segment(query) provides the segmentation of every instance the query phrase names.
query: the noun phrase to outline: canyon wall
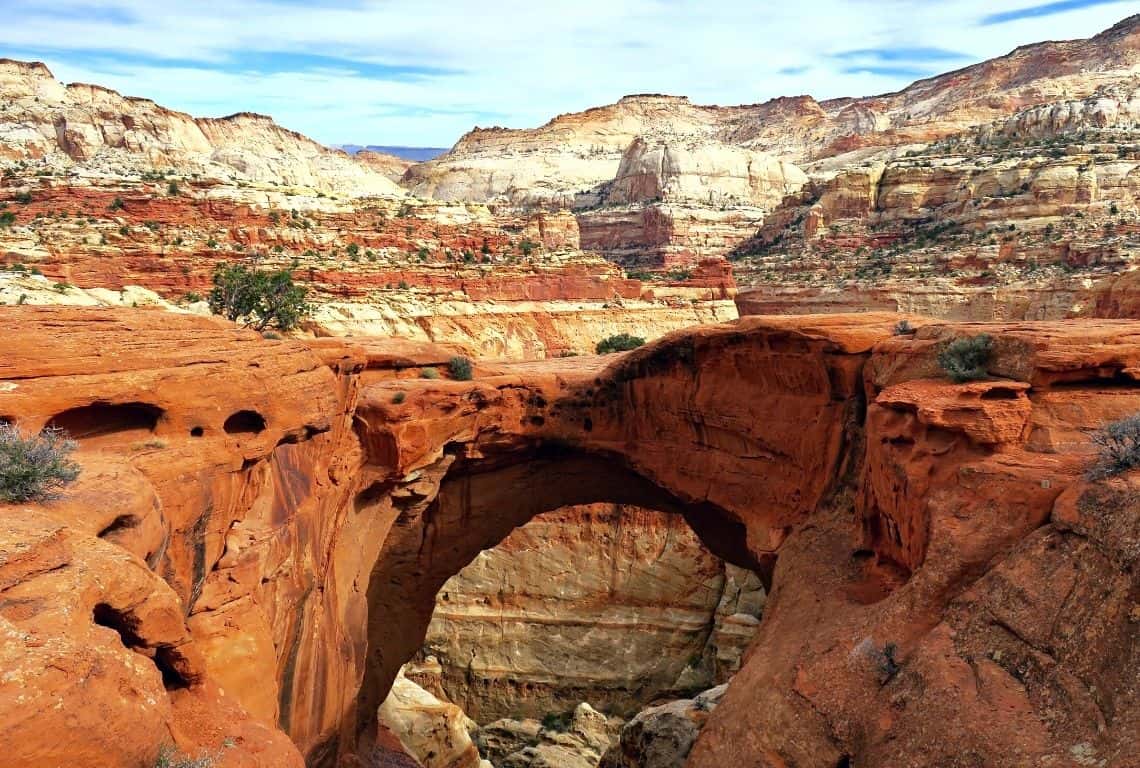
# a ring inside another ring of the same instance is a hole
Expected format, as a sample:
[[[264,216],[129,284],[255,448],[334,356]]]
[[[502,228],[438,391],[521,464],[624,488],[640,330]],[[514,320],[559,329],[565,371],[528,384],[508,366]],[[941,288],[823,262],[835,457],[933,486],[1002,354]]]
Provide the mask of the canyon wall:
[[[89,291],[123,291],[137,285],[158,292],[167,302],[194,305],[210,292],[214,270],[221,264],[240,263],[263,268],[288,269],[309,288],[313,309],[304,328],[315,336],[386,335],[449,344],[479,356],[529,359],[593,351],[598,341],[621,332],[651,339],[681,327],[736,318],[735,283],[724,262],[704,262],[673,278],[633,279],[605,260],[581,251],[578,224],[570,214],[495,215],[485,207],[383,199],[346,203],[283,191],[251,196],[240,189],[180,177],[177,194],[170,194],[165,183],[119,180],[96,183],[29,176],[26,172],[0,186],[0,201],[14,221],[0,230],[0,280],[23,280],[42,272],[48,292],[23,282],[3,291],[4,303],[84,301],[70,286]]]
[[[400,188],[384,175],[340,152],[329,149],[300,134],[279,127],[268,116],[241,113],[218,119],[198,118],[162,107],[150,100],[128,97],[98,85],[59,83],[43,63],[0,59],[0,87],[7,107],[0,114],[0,160],[32,161],[77,175],[97,177],[136,177],[159,169],[190,173],[231,182],[304,187],[352,196],[401,194]]]
[[[950,73],[918,81],[900,92],[862,98],[843,98],[819,102],[807,96],[775,99],[762,104],[731,107],[696,106],[683,97],[648,94],[627,96],[615,104],[557,117],[542,127],[524,130],[474,129],[443,156],[410,169],[403,182],[414,194],[448,200],[507,200],[513,203],[573,204],[577,195],[595,193],[631,164],[626,154],[638,141],[650,146],[698,142],[721,153],[767,152],[790,163],[801,165],[869,148],[880,149],[924,143],[1013,115],[1024,107],[1091,96],[1102,86],[1116,84],[1133,76],[1139,60],[1135,16],[1088,40],[1042,43],[1018,48],[1010,54]]]
[[[665,694],[707,689],[734,674],[762,612],[764,593],[756,577],[715,557],[703,546],[681,516],[617,505],[594,505],[547,512],[514,531],[495,548],[485,551],[441,587],[422,652],[428,663],[414,668],[412,677],[430,689],[440,690],[479,724],[505,717],[542,719],[545,715],[569,713],[582,701],[609,713],[628,715]]]

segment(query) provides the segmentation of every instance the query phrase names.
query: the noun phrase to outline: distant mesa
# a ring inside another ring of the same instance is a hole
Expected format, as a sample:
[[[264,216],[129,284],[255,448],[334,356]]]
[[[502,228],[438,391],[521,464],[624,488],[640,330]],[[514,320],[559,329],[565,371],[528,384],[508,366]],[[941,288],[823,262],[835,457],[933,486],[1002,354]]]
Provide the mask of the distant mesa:
[[[345,144],[334,147],[353,155],[365,150],[389,155],[415,162],[424,162],[435,159],[449,151],[449,148],[431,147],[417,147]]]

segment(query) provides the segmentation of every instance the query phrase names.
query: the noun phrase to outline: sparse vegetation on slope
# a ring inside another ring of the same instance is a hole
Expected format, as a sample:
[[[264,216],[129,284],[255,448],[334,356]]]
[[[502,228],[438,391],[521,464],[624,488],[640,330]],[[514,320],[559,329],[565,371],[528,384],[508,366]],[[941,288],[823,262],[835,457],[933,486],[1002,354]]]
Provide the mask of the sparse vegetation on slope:
[[[62,431],[49,429],[35,435],[25,437],[16,425],[0,420],[0,502],[11,502],[46,501],[58,498],[63,488],[75,481],[80,473],[80,466],[69,458],[78,445]]]
[[[963,337],[950,342],[938,357],[939,364],[950,379],[957,384],[986,378],[988,374],[987,368],[992,352],[992,340],[986,333],[973,337]]]
[[[644,338],[633,336],[627,333],[623,333],[608,337],[597,344],[596,349],[596,354],[606,354],[614,352],[627,351],[643,346],[646,342]]]

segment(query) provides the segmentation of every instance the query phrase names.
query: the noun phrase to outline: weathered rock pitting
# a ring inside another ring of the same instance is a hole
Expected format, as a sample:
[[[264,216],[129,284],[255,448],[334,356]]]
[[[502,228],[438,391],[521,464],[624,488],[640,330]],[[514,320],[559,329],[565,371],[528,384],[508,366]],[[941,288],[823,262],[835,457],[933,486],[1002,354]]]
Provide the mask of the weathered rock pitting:
[[[588,502],[631,504],[682,514],[712,552],[762,573],[773,586],[756,641],[692,748],[687,765],[944,765],[963,757],[993,767],[1069,761],[1073,745],[1111,765],[1127,765],[1138,722],[1135,539],[1130,476],[1092,483],[1082,477],[1095,455],[1087,433],[1107,421],[1140,411],[1140,333],[1127,321],[989,325],[922,324],[914,335],[892,336],[895,315],[754,318],[677,333],[629,355],[478,366],[473,382],[406,378],[420,351],[373,341],[271,342],[206,319],[142,311],[0,308],[7,328],[0,357],[0,413],[33,428],[52,420],[80,434],[84,480],[66,504],[6,509],[11,553],[57,536],[90,553],[88,568],[42,573],[9,554],[3,566],[22,601],[3,604],[4,619],[54,647],[88,636],[108,644],[91,607],[72,613],[79,625],[48,621],[43,608],[63,588],[82,601],[93,593],[55,582],[104,571],[103,591],[127,585],[107,565],[119,561],[167,606],[162,628],[139,620],[140,643],[100,645],[114,664],[89,680],[83,700],[67,689],[45,694],[78,711],[108,691],[110,670],[141,666],[157,708],[121,746],[123,766],[172,739],[188,750],[234,738],[225,760],[255,766],[258,750],[284,748],[271,724],[288,733],[312,765],[330,765],[358,750],[379,754],[392,744],[375,715],[399,669],[421,646],[438,588],[479,553],[540,512]],[[950,338],[985,331],[995,339],[989,382],[956,386],[943,379],[934,359]],[[5,717],[24,764],[45,766],[89,754],[53,739],[53,707],[22,718]],[[137,525],[105,525],[96,519],[111,488],[126,489]],[[181,682],[169,689],[161,683],[167,659]],[[230,710],[208,704],[220,684]],[[16,652],[12,662],[29,674],[30,655]]]

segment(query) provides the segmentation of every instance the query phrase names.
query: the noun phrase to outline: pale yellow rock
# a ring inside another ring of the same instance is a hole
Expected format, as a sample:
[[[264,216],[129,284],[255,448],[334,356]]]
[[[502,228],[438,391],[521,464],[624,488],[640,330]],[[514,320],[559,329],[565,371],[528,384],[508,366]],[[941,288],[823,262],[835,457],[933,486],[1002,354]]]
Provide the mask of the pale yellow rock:
[[[523,715],[534,718],[569,712],[578,702],[587,701],[610,712],[630,713],[665,692],[677,689],[703,689],[733,674],[757,626],[765,594],[755,574],[725,565],[702,546],[682,518],[646,510],[609,505],[592,505],[543,514],[510,535],[502,544],[481,554],[441,589],[424,647],[436,669],[418,668],[416,678],[434,690],[436,685],[478,722]]]
[[[395,734],[406,750],[426,768],[492,768],[489,763],[481,759],[469,733],[476,727],[458,706],[443,702],[404,676],[402,671],[394,683],[388,696],[379,709],[379,722]]]

